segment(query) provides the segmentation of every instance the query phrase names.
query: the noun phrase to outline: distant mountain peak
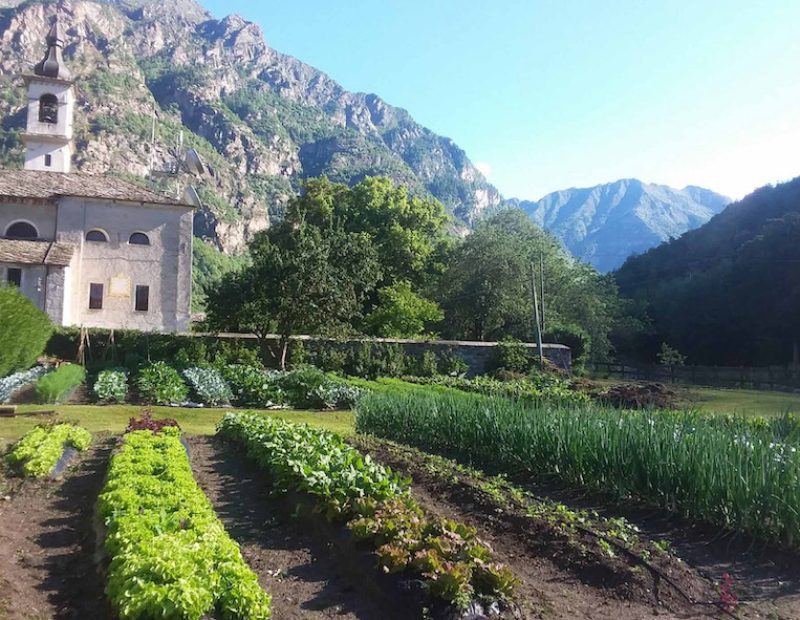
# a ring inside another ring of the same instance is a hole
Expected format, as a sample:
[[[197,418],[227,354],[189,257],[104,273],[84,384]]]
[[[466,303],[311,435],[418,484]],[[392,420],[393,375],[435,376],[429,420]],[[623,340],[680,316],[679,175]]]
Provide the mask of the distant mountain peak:
[[[731,199],[704,188],[689,185],[681,191],[665,185],[650,183],[634,178],[623,178],[610,183],[581,188],[572,188],[551,193],[537,201],[509,201],[525,210],[537,224],[556,235],[575,256],[590,263],[602,272],[612,271],[622,265],[629,256],[641,253],[669,239],[674,238],[705,223],[729,204]]]

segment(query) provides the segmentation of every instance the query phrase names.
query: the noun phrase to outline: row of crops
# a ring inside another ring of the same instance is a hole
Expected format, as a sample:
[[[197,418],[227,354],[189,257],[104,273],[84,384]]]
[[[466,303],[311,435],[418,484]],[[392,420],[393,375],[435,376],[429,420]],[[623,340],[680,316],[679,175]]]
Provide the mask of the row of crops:
[[[194,480],[186,451],[180,440],[180,431],[175,427],[166,427],[159,433],[136,431],[127,434],[121,447],[112,460],[106,484],[99,499],[98,508],[106,528],[105,549],[110,559],[106,592],[121,619],[175,618],[200,619],[210,613],[222,620],[262,620],[270,617],[271,599],[260,587],[256,576],[243,560],[238,546],[228,535],[215,514],[212,505]]]
[[[713,418],[690,412],[634,412],[594,407],[560,407],[550,404],[445,391],[378,391],[362,396],[357,405],[357,431],[399,441],[493,471],[534,477],[551,476],[565,482],[597,488],[623,498],[634,497],[718,525],[795,546],[800,542],[800,425],[790,416],[765,421],[731,417]]]
[[[24,476],[36,478],[43,478],[55,472],[66,450],[85,451],[91,446],[92,436],[86,429],[70,424],[63,423],[38,426],[27,433],[16,443],[5,459],[8,467]]]
[[[493,603],[508,600],[517,582],[509,570],[494,560],[492,550],[477,538],[475,530],[460,523],[427,516],[408,492],[409,481],[360,453],[335,434],[273,418],[244,414],[227,414],[220,424],[219,431],[222,436],[243,446],[248,456],[269,473],[278,491],[302,493],[314,499],[316,511],[321,512],[331,521],[344,523],[355,538],[371,546],[377,554],[379,568],[386,573],[401,573],[424,583],[427,592],[440,602],[463,609],[478,601]]]
[[[92,390],[100,402],[111,403],[127,402],[134,390],[141,402],[159,405],[183,404],[189,402],[212,406],[233,406],[262,408],[288,406],[299,408],[330,409],[351,406],[359,394],[359,390],[313,367],[302,367],[286,372],[265,370],[256,366],[234,364],[220,367],[189,367],[180,372],[164,362],[155,362],[141,368],[133,378],[126,371],[114,369],[99,372]]]

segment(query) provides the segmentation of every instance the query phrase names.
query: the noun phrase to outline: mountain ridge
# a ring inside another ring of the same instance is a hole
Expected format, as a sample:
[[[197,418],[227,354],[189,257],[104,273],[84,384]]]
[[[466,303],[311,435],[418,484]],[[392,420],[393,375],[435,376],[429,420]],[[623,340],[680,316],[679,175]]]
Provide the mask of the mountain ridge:
[[[537,224],[556,235],[576,257],[590,263],[602,272],[610,272],[622,265],[629,256],[641,253],[671,238],[676,237],[703,224],[729,204],[730,199],[705,188],[690,186],[678,190],[662,184],[649,183],[633,178],[624,178],[616,181],[589,187],[571,188],[549,193],[537,201],[510,199],[506,203],[522,208]]]
[[[145,177],[152,157],[157,167],[166,165],[179,133],[185,132],[187,145],[198,149],[216,173],[200,193],[207,207],[197,219],[195,231],[229,253],[241,252],[250,238],[277,218],[304,178],[325,174],[334,181],[352,184],[369,175],[382,175],[408,186],[412,193],[437,197],[466,226],[484,210],[501,204],[501,193],[486,180],[456,143],[415,122],[409,111],[389,105],[376,94],[349,92],[326,74],[269,46],[259,26],[234,14],[218,20],[193,0],[165,3],[148,0],[72,0],[62,11],[69,41],[64,53],[77,80],[79,103],[76,121],[76,170],[119,174],[136,180]],[[41,58],[47,28],[56,8],[54,2],[0,0],[0,116],[0,165],[21,166],[24,93],[17,77]],[[158,133],[154,148],[150,143],[153,108],[158,113]]]

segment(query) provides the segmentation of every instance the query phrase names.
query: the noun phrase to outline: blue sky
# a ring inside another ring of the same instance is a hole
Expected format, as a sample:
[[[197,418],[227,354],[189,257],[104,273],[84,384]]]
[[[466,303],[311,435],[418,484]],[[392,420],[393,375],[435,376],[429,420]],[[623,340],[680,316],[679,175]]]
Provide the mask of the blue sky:
[[[421,123],[458,143],[506,196],[534,199],[558,189],[587,186],[629,177],[676,186],[701,185],[737,198],[761,185],[800,176],[800,0],[684,0],[584,0],[580,1],[488,0],[280,0],[204,0],[217,18],[233,12],[260,24],[270,45],[326,72],[348,89],[376,93],[390,103],[407,109]]]

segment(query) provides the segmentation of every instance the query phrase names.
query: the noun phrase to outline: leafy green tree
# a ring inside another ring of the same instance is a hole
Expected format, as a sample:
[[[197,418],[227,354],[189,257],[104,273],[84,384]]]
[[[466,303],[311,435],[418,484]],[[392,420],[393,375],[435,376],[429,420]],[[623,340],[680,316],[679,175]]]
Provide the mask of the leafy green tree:
[[[322,229],[300,220],[288,221],[256,236],[249,248],[253,264],[221,282],[208,293],[208,325],[214,329],[253,332],[265,349],[268,335],[276,333],[279,337],[278,348],[270,351],[281,367],[285,367],[290,336],[305,332],[317,335],[339,335],[349,332],[354,321],[360,318],[365,296],[373,289],[380,275],[376,254],[367,234],[348,232],[339,228]]]
[[[351,188],[332,183],[325,177],[307,181],[302,195],[289,204],[285,221],[293,223],[304,222],[324,230],[339,227],[350,233],[368,233],[382,267],[381,286],[388,286],[401,281],[409,281],[414,289],[429,283],[431,276],[444,271],[448,248],[453,244],[445,229],[450,219],[441,203],[433,199],[423,199],[409,195],[407,188],[395,185],[391,179],[368,177]]]
[[[422,298],[413,291],[410,283],[405,280],[378,290],[378,306],[367,316],[366,321],[370,333],[377,336],[391,338],[411,338],[424,335],[428,326],[442,320],[444,315],[439,305],[435,302]]]
[[[440,301],[445,312],[444,330],[447,336],[479,340],[499,340],[508,336],[531,342],[535,333],[531,273],[535,271],[538,282],[540,257],[544,260],[545,283],[545,329],[568,326],[585,334],[589,355],[597,360],[610,353],[609,334],[622,311],[613,280],[599,274],[590,266],[578,262],[565,251],[556,239],[536,226],[521,209],[507,209],[478,224],[475,229],[455,251],[450,266],[442,278]]]
[[[246,266],[249,262],[249,258],[246,254],[241,256],[228,256],[219,251],[210,243],[204,240],[195,238],[193,242],[192,298],[192,311],[202,311],[206,309],[207,292],[229,274]]]
[[[14,287],[0,285],[0,324],[3,330],[2,345],[0,349],[0,378],[17,371],[25,370],[35,364],[38,357],[42,355],[53,330],[53,326],[48,316],[34,305],[27,297]]]

